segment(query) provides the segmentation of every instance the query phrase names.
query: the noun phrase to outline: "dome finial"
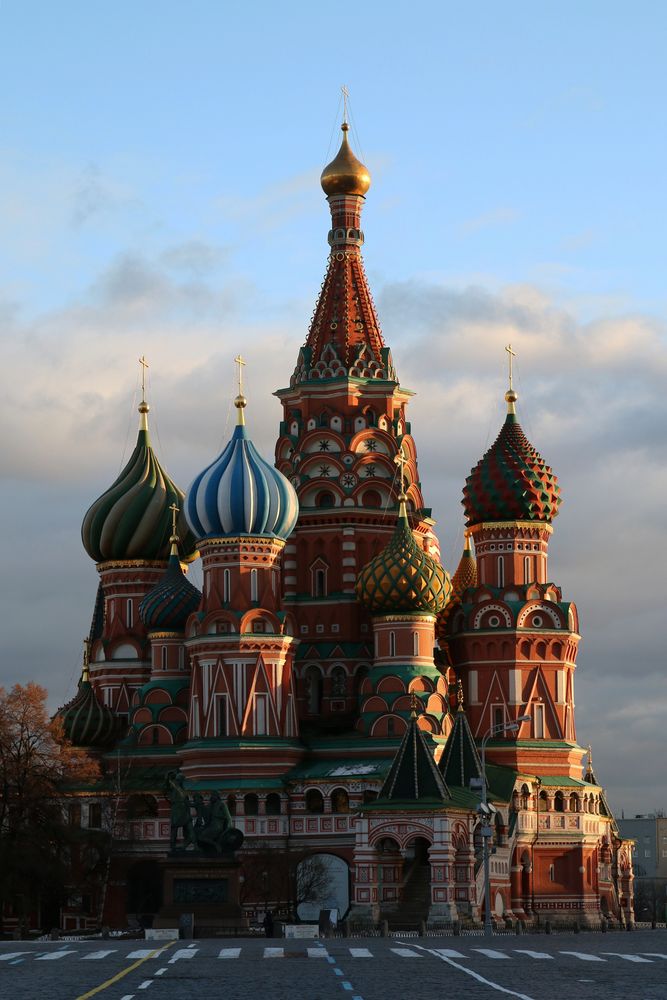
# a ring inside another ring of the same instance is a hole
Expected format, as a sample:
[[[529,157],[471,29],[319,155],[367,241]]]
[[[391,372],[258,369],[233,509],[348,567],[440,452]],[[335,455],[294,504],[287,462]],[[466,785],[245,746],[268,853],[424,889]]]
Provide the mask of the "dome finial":
[[[404,455],[401,446],[393,461],[399,466],[399,475],[400,479],[398,501],[399,499],[399,518],[407,518],[407,509],[406,505],[407,499],[407,495],[405,491],[405,467],[407,460]]]
[[[85,683],[89,682],[89,668],[90,646],[90,638],[88,637],[83,640],[83,648],[84,646],[81,681]]]
[[[349,145],[348,136],[349,129],[348,116],[349,89],[344,85],[341,89],[343,97],[343,120],[341,125],[342,137],[341,145],[336,156],[323,170],[321,176],[321,185],[327,197],[335,195],[348,195],[365,196],[371,184],[371,179],[367,169],[354,155]]]
[[[504,348],[508,355],[509,377],[509,388],[505,395],[505,399],[508,405],[508,414],[516,414],[515,404],[518,397],[516,392],[513,387],[513,358],[516,357],[516,353],[512,349],[512,345],[510,344]]]
[[[238,411],[238,415],[237,422],[239,426],[245,425],[244,409],[247,404],[247,400],[243,393],[243,368],[246,364],[240,353],[234,360],[238,367],[238,384],[239,392],[235,399],[234,403]]]
[[[176,523],[177,521],[177,516],[179,512],[179,508],[174,502],[169,508],[172,513],[172,533],[170,539],[171,550],[170,551],[170,556],[178,556],[178,547],[179,537],[177,533]]]
[[[458,711],[463,713],[464,709],[464,699],[463,686],[460,677],[457,682],[457,697]]]
[[[147,415],[150,408],[145,398],[145,388],[146,370],[149,366],[143,354],[138,360],[141,367],[141,383],[142,397],[141,402],[138,408],[141,415],[140,424],[140,430],[147,431],[148,429],[148,420]]]

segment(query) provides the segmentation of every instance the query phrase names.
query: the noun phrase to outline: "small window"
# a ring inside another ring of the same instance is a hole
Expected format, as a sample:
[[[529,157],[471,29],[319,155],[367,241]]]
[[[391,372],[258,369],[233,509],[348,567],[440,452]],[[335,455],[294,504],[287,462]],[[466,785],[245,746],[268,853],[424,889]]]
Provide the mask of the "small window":
[[[162,670],[167,670],[168,664],[168,653],[167,646],[161,646],[161,666]]]
[[[318,597],[322,597],[326,596],[326,570],[322,568],[319,568],[314,571],[314,592],[313,596]]]
[[[257,694],[254,699],[255,703],[255,735],[267,735],[268,731],[268,696],[265,694]]]
[[[534,736],[538,739],[544,738],[544,707],[541,703],[534,706],[533,713]]]
[[[95,829],[100,829],[102,825],[102,807],[100,803],[91,803],[89,806],[89,827]]]
[[[413,652],[414,656],[419,656],[419,635],[416,631],[413,635]]]
[[[255,602],[258,601],[258,573],[257,569],[252,568],[250,575],[250,592],[251,601]]]
[[[503,588],[505,584],[505,566],[504,557],[500,556],[497,561],[497,578],[498,582],[497,585],[499,588]]]
[[[549,878],[551,882],[555,882],[555,867],[552,863],[549,867]]]
[[[225,569],[223,573],[223,603],[229,603],[231,599],[231,574],[230,569]]]
[[[133,600],[129,598],[126,602],[126,622],[127,628],[133,628]]]
[[[267,815],[275,816],[281,814],[281,801],[279,793],[269,793],[266,798],[265,810]]]
[[[184,670],[185,660],[185,650],[183,646],[180,646],[178,650],[178,670]]]
[[[505,715],[504,706],[494,705],[496,706],[492,706],[492,726],[499,731],[505,725]]]
[[[307,812],[313,814],[320,814],[324,812],[324,800],[321,792],[316,789],[309,789],[306,793],[305,799],[306,809]]]
[[[331,793],[332,811],[335,813],[349,813],[350,809],[348,792],[343,788],[337,788]]]
[[[191,701],[191,734],[193,738],[199,738],[200,734],[200,721],[198,704],[199,700],[197,696],[194,696]]]
[[[228,720],[227,713],[228,701],[226,693],[221,695],[216,695],[215,701],[216,731],[216,736],[228,736]]]
[[[258,796],[253,793],[249,793],[244,798],[244,815],[249,816],[257,816],[259,811],[259,803]]]
[[[396,654],[396,635],[394,631],[389,632],[389,655],[393,658]]]
[[[532,578],[531,565],[531,556],[524,556],[524,583],[529,584],[527,583],[533,582]]]

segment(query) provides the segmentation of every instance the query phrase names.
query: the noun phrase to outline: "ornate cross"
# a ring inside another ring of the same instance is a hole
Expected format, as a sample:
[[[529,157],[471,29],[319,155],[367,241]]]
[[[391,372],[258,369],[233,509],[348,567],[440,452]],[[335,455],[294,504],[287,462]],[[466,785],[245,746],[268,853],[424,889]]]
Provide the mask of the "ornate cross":
[[[145,401],[145,385],[146,369],[150,366],[146,360],[144,354],[138,359],[142,369],[141,377],[142,391],[142,401]]]
[[[174,502],[169,508],[172,513],[172,536],[176,536],[176,530],[177,516],[179,512],[179,508]]]
[[[347,86],[344,84],[341,88],[343,99],[343,123],[347,124],[347,116],[348,118],[347,110],[348,106],[349,90]]]
[[[510,344],[504,348],[508,355],[509,371],[509,388],[511,392],[513,389],[513,358],[516,357],[516,353],[512,349],[512,345]]]
[[[404,470],[408,460],[405,458],[401,447],[398,452],[393,461],[400,467],[400,490],[403,494],[405,486],[405,472]]]
[[[238,377],[239,395],[243,395],[243,382],[242,369],[246,364],[240,353],[234,360],[238,367]]]

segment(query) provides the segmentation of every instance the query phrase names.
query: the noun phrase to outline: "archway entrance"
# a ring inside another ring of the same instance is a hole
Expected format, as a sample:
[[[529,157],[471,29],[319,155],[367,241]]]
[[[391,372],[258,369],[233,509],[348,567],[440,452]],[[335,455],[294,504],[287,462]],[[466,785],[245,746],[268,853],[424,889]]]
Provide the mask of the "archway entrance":
[[[403,876],[398,916],[401,923],[412,924],[417,924],[422,920],[427,919],[431,903],[431,874],[429,856],[430,843],[424,837],[417,837],[406,845],[403,867]]]
[[[151,926],[154,915],[162,907],[162,875],[158,862],[146,860],[136,863],[129,868],[127,874],[127,915],[135,917],[144,926]]]

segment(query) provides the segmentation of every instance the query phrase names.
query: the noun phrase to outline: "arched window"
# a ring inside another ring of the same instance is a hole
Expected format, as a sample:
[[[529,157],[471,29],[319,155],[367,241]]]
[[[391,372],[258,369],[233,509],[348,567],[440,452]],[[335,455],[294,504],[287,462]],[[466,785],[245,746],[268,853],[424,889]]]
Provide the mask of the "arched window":
[[[564,799],[562,791],[558,790],[555,794],[554,801],[554,810],[557,812],[564,812]]]
[[[311,594],[315,597],[323,597],[327,596],[328,590],[328,568],[326,564],[323,560],[318,558],[315,563],[311,566]]]
[[[161,666],[162,670],[167,670],[168,664],[168,653],[167,646],[163,645],[161,648]]]
[[[231,599],[231,573],[229,569],[225,569],[223,573],[223,603],[229,603]]]
[[[347,693],[347,675],[343,666],[337,666],[333,668],[331,676],[331,693],[332,697],[345,697]]]
[[[570,796],[569,803],[569,807],[570,811],[575,813],[580,811],[579,804],[579,796],[573,792]]]
[[[532,560],[530,556],[524,556],[524,583],[528,584],[529,583],[533,582]]]
[[[236,797],[232,794],[230,794],[227,799],[227,805],[229,812],[231,816],[236,816],[237,806]]]
[[[504,587],[505,583],[505,565],[503,556],[499,556],[497,560],[497,586],[500,588]]]
[[[306,793],[305,799],[306,811],[312,814],[320,814],[324,812],[324,800],[321,792],[317,789],[309,789]]]
[[[319,508],[331,508],[335,506],[335,499],[334,494],[330,491],[323,491],[318,493],[316,497],[315,506]]]
[[[348,792],[343,788],[338,788],[333,790],[331,794],[332,812],[337,813],[349,813],[350,809]]]
[[[281,811],[281,801],[279,793],[271,793],[267,795],[266,802],[266,814],[274,816],[276,815],[280,815]]]
[[[307,710],[309,714],[319,714],[321,710],[322,692],[322,676],[318,666],[312,665],[306,668],[305,674],[307,705]]]
[[[252,792],[244,796],[244,814],[247,816],[254,816],[258,815],[259,808],[259,803],[258,796]]]
[[[132,599],[127,599],[126,604],[126,622],[127,628],[133,628],[133,603]]]
[[[250,595],[251,601],[258,602],[258,573],[257,569],[253,568],[250,573]]]
[[[366,490],[363,495],[363,506],[372,509],[379,509],[382,505],[382,500],[379,492],[375,490]]]
[[[396,635],[394,631],[389,632],[389,655],[393,658],[396,654]]]

